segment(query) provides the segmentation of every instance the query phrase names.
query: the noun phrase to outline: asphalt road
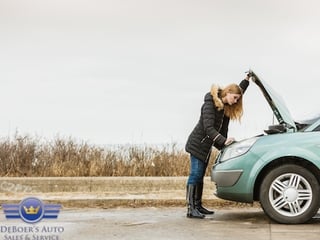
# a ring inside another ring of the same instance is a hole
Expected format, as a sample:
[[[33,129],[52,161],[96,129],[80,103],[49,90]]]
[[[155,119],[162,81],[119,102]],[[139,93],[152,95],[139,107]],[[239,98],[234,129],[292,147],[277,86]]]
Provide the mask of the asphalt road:
[[[231,240],[235,239],[240,240],[289,240],[299,239],[310,240],[319,239],[320,235],[320,218],[313,219],[310,223],[301,225],[286,225],[273,223],[268,219],[260,208],[239,208],[217,209],[215,214],[204,219],[189,219],[185,217],[186,209],[182,208],[168,207],[170,208],[127,208],[105,209],[63,209],[57,219],[43,219],[39,222],[35,224],[27,224],[20,219],[8,220],[2,214],[0,220],[0,239],[12,240],[84,240],[135,239],[139,240],[152,239],[216,239]]]

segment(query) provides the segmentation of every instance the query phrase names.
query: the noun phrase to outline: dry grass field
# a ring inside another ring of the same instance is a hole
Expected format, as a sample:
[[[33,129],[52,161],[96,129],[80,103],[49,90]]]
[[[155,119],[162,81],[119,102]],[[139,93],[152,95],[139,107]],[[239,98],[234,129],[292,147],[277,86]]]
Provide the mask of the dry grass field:
[[[13,137],[9,137],[0,139],[0,176],[29,177],[52,177],[99,176],[187,176],[189,172],[189,156],[183,149],[179,149],[176,144],[166,145],[154,147],[146,145],[142,146],[132,145],[121,145],[109,147],[102,147],[93,145],[70,138],[56,138],[52,140],[45,140],[27,136],[20,136],[17,134]],[[214,151],[211,157],[211,164],[217,153],[218,152]],[[209,167],[207,173],[209,175]]]

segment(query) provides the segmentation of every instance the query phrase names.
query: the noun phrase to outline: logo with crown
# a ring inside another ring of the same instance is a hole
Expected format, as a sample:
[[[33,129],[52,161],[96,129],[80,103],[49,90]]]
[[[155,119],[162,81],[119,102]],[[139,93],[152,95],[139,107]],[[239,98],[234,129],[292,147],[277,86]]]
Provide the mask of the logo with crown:
[[[51,218],[49,219],[57,218],[61,208],[61,204],[45,204],[39,199],[35,197],[28,197],[21,201],[20,204],[2,204],[2,207],[7,219],[15,219],[20,218],[27,223],[32,223],[32,224],[40,221],[44,218]]]
[[[39,205],[37,208],[35,208],[32,206],[30,206],[30,208],[25,207],[27,206],[23,206],[24,210],[25,210],[26,214],[30,214],[28,215],[33,214],[38,214],[40,207]]]
[[[42,219],[44,211],[44,207],[42,201],[37,198],[32,198],[27,198],[22,201],[19,206],[19,212],[22,219],[26,222],[30,223],[34,223],[39,221]]]

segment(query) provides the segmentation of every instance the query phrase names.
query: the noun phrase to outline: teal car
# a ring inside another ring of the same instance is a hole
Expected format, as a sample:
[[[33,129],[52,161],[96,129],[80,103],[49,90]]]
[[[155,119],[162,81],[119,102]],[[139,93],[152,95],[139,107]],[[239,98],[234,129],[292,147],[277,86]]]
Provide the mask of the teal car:
[[[219,198],[238,202],[251,203],[258,201],[267,216],[271,219],[278,223],[293,224],[305,223],[312,219],[319,209],[320,203],[320,116],[301,122],[295,122],[292,118],[288,110],[281,97],[265,82],[261,79],[253,72],[251,72],[254,83],[258,85],[269,104],[275,116],[278,121],[278,125],[272,125],[260,135],[234,143],[221,150],[211,170],[211,179],[216,185],[216,190],[215,195]]]

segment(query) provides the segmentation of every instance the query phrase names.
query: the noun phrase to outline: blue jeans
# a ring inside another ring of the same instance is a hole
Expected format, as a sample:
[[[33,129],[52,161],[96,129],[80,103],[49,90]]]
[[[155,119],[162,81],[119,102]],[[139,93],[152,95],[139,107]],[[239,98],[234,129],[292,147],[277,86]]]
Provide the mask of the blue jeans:
[[[189,177],[187,182],[188,186],[189,184],[194,185],[198,184],[203,183],[203,179],[205,174],[208,163],[209,162],[206,162],[202,161],[191,155],[190,156],[190,172]]]

